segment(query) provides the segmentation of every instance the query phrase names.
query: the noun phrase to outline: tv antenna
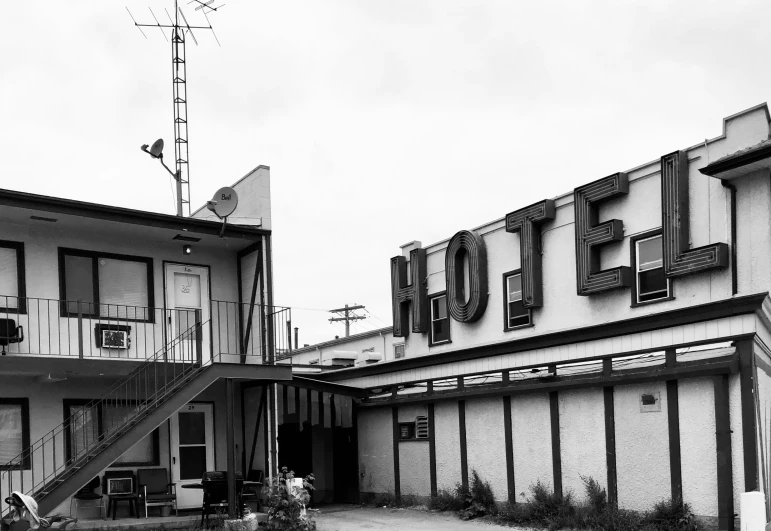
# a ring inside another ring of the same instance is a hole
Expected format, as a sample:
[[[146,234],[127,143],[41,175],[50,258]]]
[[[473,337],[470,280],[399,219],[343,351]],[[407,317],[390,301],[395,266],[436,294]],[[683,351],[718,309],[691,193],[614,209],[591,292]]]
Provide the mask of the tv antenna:
[[[184,216],[184,209],[186,206],[188,218],[191,213],[190,202],[189,152],[188,137],[187,88],[186,61],[186,40],[189,35],[197,46],[199,44],[192,30],[210,30],[217,43],[221,46],[208,17],[209,13],[217,11],[226,4],[216,5],[222,0],[189,0],[188,5],[195,4],[195,11],[201,11],[208,26],[191,26],[175,0],[174,5],[175,16],[173,19],[165,8],[170,24],[161,24],[151,8],[149,9],[156,24],[138,24],[127,6],[126,8],[135,25],[146,39],[143,27],[159,28],[165,39],[172,45],[172,72],[175,149],[175,172],[170,172],[177,182],[177,216]],[[166,35],[166,30],[170,30],[170,36]]]

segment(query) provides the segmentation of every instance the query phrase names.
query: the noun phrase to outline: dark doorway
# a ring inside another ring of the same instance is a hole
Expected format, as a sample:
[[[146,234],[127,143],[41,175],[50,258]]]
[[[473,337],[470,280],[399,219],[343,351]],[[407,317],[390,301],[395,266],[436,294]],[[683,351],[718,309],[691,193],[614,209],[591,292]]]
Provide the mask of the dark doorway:
[[[335,427],[333,431],[334,489],[334,503],[357,503],[358,499],[358,453],[356,442],[355,428],[347,428]]]
[[[295,477],[300,478],[304,477],[312,472],[312,451],[311,430],[306,422],[305,428],[301,431],[297,422],[289,423],[280,424],[278,429],[279,469],[286,467],[295,473]]]

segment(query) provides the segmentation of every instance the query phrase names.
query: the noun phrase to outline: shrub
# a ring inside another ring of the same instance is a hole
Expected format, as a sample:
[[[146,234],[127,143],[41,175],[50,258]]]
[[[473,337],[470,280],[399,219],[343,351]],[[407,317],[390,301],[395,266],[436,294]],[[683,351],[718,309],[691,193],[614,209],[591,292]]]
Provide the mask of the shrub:
[[[437,496],[431,497],[428,504],[428,509],[439,511],[452,511],[456,512],[462,510],[464,505],[465,497],[459,497],[457,494],[457,486],[456,491],[452,492],[443,489],[438,491]]]
[[[535,485],[531,485],[530,489],[532,494],[531,509],[532,516],[534,520],[549,525],[549,522],[556,521],[572,514],[575,510],[573,503],[573,492],[569,491],[563,494],[554,492],[539,481]]]
[[[463,508],[459,513],[460,518],[466,520],[497,513],[497,508],[491,486],[488,482],[482,480],[476,470],[472,470],[472,477],[468,489],[460,484],[456,485],[456,496],[460,499],[464,501]]]
[[[663,531],[698,531],[698,526],[691,511],[690,506],[678,499],[670,499],[661,501],[655,505],[653,510],[649,513],[645,519],[646,523],[658,530]]]
[[[312,518],[305,513],[305,506],[311,500],[309,491],[314,489],[313,484],[314,478],[312,474],[303,478],[303,489],[298,489],[290,486],[290,482],[294,477],[294,472],[283,467],[279,475],[270,479],[269,483],[263,488],[263,495],[265,499],[265,504],[268,509],[268,518],[265,528],[276,531],[316,531],[316,525]]]

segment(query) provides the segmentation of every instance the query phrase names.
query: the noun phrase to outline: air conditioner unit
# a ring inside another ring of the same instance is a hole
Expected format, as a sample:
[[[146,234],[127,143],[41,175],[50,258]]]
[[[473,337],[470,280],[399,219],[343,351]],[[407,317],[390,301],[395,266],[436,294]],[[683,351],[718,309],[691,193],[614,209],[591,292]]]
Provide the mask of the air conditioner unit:
[[[130,339],[127,331],[103,329],[102,332],[101,344],[102,348],[117,349],[128,349],[130,346]]]
[[[425,416],[417,416],[415,422],[415,439],[429,439],[429,433],[428,418]]]

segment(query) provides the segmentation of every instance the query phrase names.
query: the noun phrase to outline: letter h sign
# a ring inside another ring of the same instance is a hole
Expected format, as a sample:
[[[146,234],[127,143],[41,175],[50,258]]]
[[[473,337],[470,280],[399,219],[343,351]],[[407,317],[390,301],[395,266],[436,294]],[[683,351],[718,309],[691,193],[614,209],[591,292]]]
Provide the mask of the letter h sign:
[[[409,306],[412,305],[412,331],[418,333],[426,332],[428,328],[427,276],[426,253],[425,249],[420,248],[410,251],[411,274],[410,283],[407,283],[407,264],[404,256],[396,256],[391,259],[392,298],[393,324],[393,337],[407,337],[409,333]]]

